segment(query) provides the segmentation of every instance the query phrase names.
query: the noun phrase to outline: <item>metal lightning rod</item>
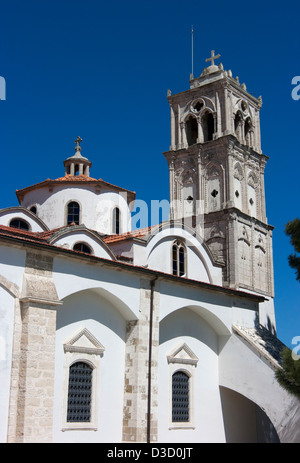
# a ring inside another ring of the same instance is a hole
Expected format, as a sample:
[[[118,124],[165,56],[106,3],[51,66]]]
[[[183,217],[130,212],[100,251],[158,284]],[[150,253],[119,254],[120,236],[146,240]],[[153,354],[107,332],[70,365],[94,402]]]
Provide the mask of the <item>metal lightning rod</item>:
[[[191,79],[195,78],[194,77],[194,66],[193,62],[194,60],[193,56],[194,52],[193,47],[194,49],[193,38],[194,29],[193,31],[193,26],[192,24],[191,35],[191,52],[192,68]]]

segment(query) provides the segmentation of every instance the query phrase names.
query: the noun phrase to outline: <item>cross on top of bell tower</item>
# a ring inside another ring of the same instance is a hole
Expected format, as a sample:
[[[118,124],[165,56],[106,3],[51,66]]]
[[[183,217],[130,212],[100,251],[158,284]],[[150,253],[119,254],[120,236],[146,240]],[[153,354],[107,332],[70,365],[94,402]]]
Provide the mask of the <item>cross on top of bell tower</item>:
[[[206,59],[205,61],[207,62],[211,61],[211,65],[214,66],[215,64],[215,60],[221,57],[221,55],[220,54],[216,55],[214,53],[216,52],[213,50],[211,50],[211,57]]]

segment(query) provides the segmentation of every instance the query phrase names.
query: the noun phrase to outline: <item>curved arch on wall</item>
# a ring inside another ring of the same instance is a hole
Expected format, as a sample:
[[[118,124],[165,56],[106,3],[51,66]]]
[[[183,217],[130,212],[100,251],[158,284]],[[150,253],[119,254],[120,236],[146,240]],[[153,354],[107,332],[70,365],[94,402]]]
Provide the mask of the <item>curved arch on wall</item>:
[[[68,293],[62,300],[63,303],[67,298],[76,297],[76,295],[86,293],[90,293],[104,299],[118,311],[122,316],[126,320],[137,320],[137,315],[133,311],[129,305],[125,303],[122,299],[106,289],[100,286],[92,287]],[[62,305],[61,311],[64,309]]]
[[[220,391],[223,414],[224,422],[224,427],[226,439],[226,443],[241,442],[241,438],[244,443],[247,439],[256,442],[255,438],[256,430],[260,431],[259,440],[260,443],[279,443],[280,441],[276,428],[267,414],[258,404],[244,395],[228,387],[220,386]],[[247,430],[247,420],[244,413],[248,409],[250,414],[249,418],[255,419],[254,429]],[[260,422],[261,424],[259,429],[255,429],[255,425]],[[235,420],[232,420],[232,413],[235,417]]]
[[[189,310],[195,314],[200,318],[198,319],[203,319],[210,327],[214,333],[218,336],[229,336],[231,333],[231,324],[229,321],[227,325],[216,313],[215,313],[210,309],[203,306],[205,305],[198,305],[190,304],[192,305],[187,305],[180,307],[175,307],[172,311],[172,309],[161,318],[160,323],[163,321],[166,323],[167,322],[167,318],[173,316],[180,311],[184,311]],[[165,342],[162,338],[160,342]],[[175,332],[174,335],[175,338]]]
[[[148,261],[151,254],[161,243],[167,239],[174,241],[175,239],[184,240],[185,245],[193,251],[201,261],[205,269],[210,283],[214,285],[213,272],[213,267],[216,263],[212,254],[207,244],[199,236],[194,230],[180,221],[177,228],[175,222],[172,228],[169,223],[162,224],[157,228],[148,236],[146,252]]]
[[[5,290],[12,296],[15,298],[18,298],[20,294],[20,290],[18,286],[15,283],[11,282],[4,277],[5,276],[0,275],[0,286]]]
[[[172,230],[177,228],[182,230],[186,232],[190,237],[190,239],[195,238],[204,249],[213,263],[213,256],[210,250],[206,244],[204,240],[200,235],[196,233],[195,229],[184,223],[182,223],[182,220],[175,221],[170,222],[166,221],[156,226],[151,228],[151,232],[148,234],[147,241],[147,245],[160,233],[164,233],[166,237],[170,235],[167,230]],[[182,237],[182,235],[174,235],[175,237],[174,239]]]
[[[201,96],[201,97],[196,98],[193,100],[188,102],[184,108],[183,113],[183,119],[181,120],[184,120],[187,114],[190,113],[194,113],[198,114],[207,109],[211,110],[213,112],[217,111],[214,102],[210,98],[205,96]],[[195,110],[195,105],[196,107],[197,103],[202,103],[200,111],[199,110]]]
[[[216,162],[214,161],[212,161],[208,163],[205,168],[205,176],[207,180],[210,176],[213,176],[213,172],[214,170],[217,171],[219,176],[221,177],[222,183],[224,183],[224,167]]]
[[[83,233],[94,241],[104,249],[108,254],[112,260],[116,260],[116,257],[113,252],[107,244],[101,239],[99,235],[85,227],[84,225],[76,225],[72,226],[67,226],[55,232],[49,240],[49,244],[55,245],[58,241],[64,237],[70,236],[70,235],[74,236],[74,241],[73,246],[76,242],[81,241],[82,243],[82,239],[76,238],[76,234]],[[86,243],[90,246],[90,243]]]
[[[8,224],[11,220],[19,218],[29,223],[32,230],[34,223],[38,229],[33,232],[39,232],[48,231],[49,229],[45,223],[35,214],[31,211],[21,206],[17,206],[15,207],[11,207],[0,210],[0,223],[6,226],[10,226]],[[7,217],[7,221],[5,221],[5,217]]]

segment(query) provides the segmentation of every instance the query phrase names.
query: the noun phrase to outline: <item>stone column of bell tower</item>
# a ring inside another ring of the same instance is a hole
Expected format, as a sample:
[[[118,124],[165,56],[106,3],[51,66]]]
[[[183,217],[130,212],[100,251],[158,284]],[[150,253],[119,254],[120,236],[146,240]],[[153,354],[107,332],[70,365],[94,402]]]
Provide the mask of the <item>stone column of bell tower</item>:
[[[272,226],[268,225],[266,216],[264,182],[264,170],[268,157],[261,152],[260,120],[259,114],[262,103],[261,97],[257,98],[248,92],[244,83],[240,84],[238,77],[233,78],[231,70],[225,71],[222,64],[214,65],[215,56],[212,50],[211,65],[204,69],[200,77],[191,79],[189,90],[173,95],[168,90],[168,98],[171,114],[171,145],[169,151],[163,153],[169,164],[170,184],[171,220],[186,220],[205,241],[211,250],[216,262],[223,265],[223,286],[254,291],[273,298]]]

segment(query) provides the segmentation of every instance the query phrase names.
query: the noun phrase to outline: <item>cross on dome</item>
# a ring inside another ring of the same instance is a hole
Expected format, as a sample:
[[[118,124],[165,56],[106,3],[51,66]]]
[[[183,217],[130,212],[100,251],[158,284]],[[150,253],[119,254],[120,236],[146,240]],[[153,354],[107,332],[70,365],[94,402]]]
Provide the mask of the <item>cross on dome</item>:
[[[77,136],[76,140],[75,141],[76,144],[75,151],[81,151],[81,149],[80,144],[82,140],[81,137]]]
[[[207,62],[211,61],[211,65],[215,65],[214,64],[215,59],[217,59],[221,57],[221,55],[220,54],[216,55],[213,53],[216,51],[212,50],[211,51],[211,57],[206,59],[205,61]]]
[[[64,161],[65,171],[65,176],[74,176],[76,175],[89,177],[89,170],[91,166],[91,162],[85,157],[81,156],[81,148],[80,144],[82,141],[81,137],[77,136],[75,142],[75,154]]]

